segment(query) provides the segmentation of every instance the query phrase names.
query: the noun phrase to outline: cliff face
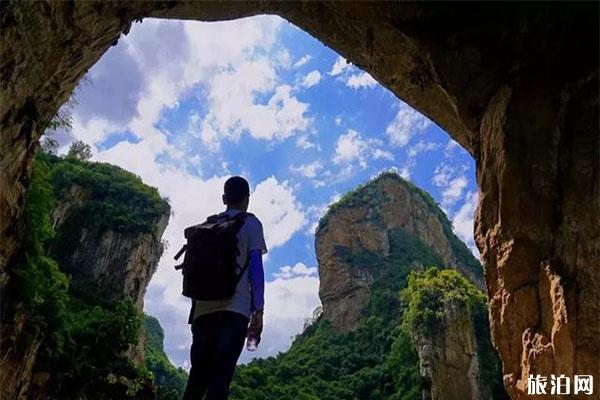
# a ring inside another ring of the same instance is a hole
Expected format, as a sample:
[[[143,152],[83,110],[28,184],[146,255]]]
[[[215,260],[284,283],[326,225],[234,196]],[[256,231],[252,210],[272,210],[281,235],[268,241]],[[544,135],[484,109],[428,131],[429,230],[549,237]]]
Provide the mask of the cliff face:
[[[336,328],[343,330],[352,330],[360,320],[362,311],[369,301],[374,270],[370,269],[350,266],[346,256],[367,251],[389,257],[392,232],[400,230],[418,241],[415,246],[427,246],[440,261],[439,267],[455,268],[477,286],[483,288],[483,269],[466,247],[453,233],[449,221],[429,196],[395,174],[385,174],[345,197],[327,213],[316,232],[316,251],[319,264],[320,287],[319,294],[323,304],[323,315],[332,322]],[[415,259],[410,261],[417,268],[427,267],[422,260]]]
[[[483,293],[475,288],[454,270],[429,269],[424,272],[410,274],[408,287],[402,293],[406,307],[404,321],[418,354],[423,399],[463,400],[504,399],[506,394],[502,387],[500,363],[491,346],[487,315],[487,306]]]
[[[143,297],[150,280],[156,269],[163,251],[161,239],[169,219],[168,211],[157,220],[150,232],[121,232],[109,229],[100,232],[79,219],[80,215],[76,210],[85,208],[89,192],[75,184],[68,191],[70,197],[66,201],[59,203],[53,215],[53,222],[58,238],[68,238],[69,242],[53,247],[51,253],[64,271],[71,275],[73,284],[82,286],[92,285],[108,300],[130,299],[141,313],[143,307]],[[98,216],[89,215],[90,220]]]
[[[480,196],[476,238],[485,264],[494,340],[504,361],[506,383],[514,398],[526,398],[526,380],[529,372],[599,375],[600,334],[599,301],[600,285],[598,211],[599,81],[597,3],[569,4],[551,2],[531,8],[520,3],[455,4],[422,2],[383,2],[379,4],[346,2],[144,2],[36,2],[34,6],[26,2],[10,1],[3,3],[0,55],[2,139],[0,143],[0,289],[3,306],[0,346],[3,353],[11,352],[13,317],[19,300],[11,290],[23,252],[23,205],[39,137],[53,116],[70,95],[79,80],[135,20],[151,17],[209,20],[230,19],[259,14],[276,14],[299,26],[365,70],[396,95],[434,120],[476,158]],[[547,288],[561,292],[560,298]]]
[[[429,196],[395,174],[386,173],[347,195],[332,206],[321,222],[316,237],[316,249],[319,261],[320,289],[323,311],[295,340],[288,352],[238,369],[232,393],[236,399],[247,400],[258,398],[274,399],[318,398],[324,400],[359,399],[413,400],[419,398],[442,400],[506,400],[499,360],[491,345],[485,296],[481,288],[481,267],[468,250],[452,233],[449,222]],[[255,382],[264,382],[258,388]],[[477,285],[469,282],[468,275]]]
[[[131,361],[138,367],[143,364],[144,336],[139,338],[136,318],[142,310],[145,290],[156,268],[163,249],[161,237],[168,223],[171,208],[155,189],[146,185],[135,175],[114,166],[42,154],[36,164],[35,183],[28,199],[27,261],[21,268],[22,281],[18,289],[25,301],[20,305],[14,327],[14,346],[2,354],[3,367],[0,374],[0,397],[9,399],[78,398],[89,396],[81,385],[95,387],[100,398],[113,390],[115,398],[130,398],[121,392],[131,389],[114,386],[99,389],[107,373],[122,374],[122,381],[141,386],[139,393],[153,389],[135,367],[124,373],[118,366]]]
[[[462,400],[466,399],[477,400],[490,398],[490,393],[481,393],[479,385],[479,362],[474,328],[467,308],[451,304],[443,306],[444,318],[443,324],[444,328],[438,331],[421,332],[417,331],[411,332],[411,337],[419,356],[419,367],[423,385],[423,399]]]

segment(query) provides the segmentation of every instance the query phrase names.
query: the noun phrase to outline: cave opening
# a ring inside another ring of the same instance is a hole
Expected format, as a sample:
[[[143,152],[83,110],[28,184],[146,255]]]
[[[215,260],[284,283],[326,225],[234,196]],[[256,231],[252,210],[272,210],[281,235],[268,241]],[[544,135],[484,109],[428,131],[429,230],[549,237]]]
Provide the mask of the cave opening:
[[[87,69],[92,66],[133,20],[149,17],[213,20],[230,19],[265,13],[280,15],[322,40],[446,130],[476,160],[478,184],[481,192],[476,223],[476,238],[484,260],[494,340],[502,358],[507,388],[513,399],[523,395],[528,370],[536,369],[542,373],[597,374],[599,346],[598,295],[598,230],[593,226],[598,217],[598,118],[598,44],[597,4],[564,5],[470,5],[378,4],[375,8],[364,4],[245,3],[234,8],[224,3],[133,3],[87,4],[68,7],[59,3],[32,7],[12,3],[4,9],[2,56],[2,153],[1,230],[3,239],[2,258],[3,318],[12,318],[19,299],[11,297],[17,263],[22,257],[23,207],[38,137]],[[16,344],[25,339],[17,334],[3,334],[14,329],[12,321],[3,327],[2,349],[8,349],[2,383],[10,395],[30,380],[27,369],[9,367],[30,358]],[[109,146],[120,138],[133,143],[138,139],[124,130],[103,145]],[[282,90],[275,102],[283,105],[289,94]],[[158,105],[149,101],[143,106],[150,110]],[[39,57],[49,51],[56,53],[53,57]]]

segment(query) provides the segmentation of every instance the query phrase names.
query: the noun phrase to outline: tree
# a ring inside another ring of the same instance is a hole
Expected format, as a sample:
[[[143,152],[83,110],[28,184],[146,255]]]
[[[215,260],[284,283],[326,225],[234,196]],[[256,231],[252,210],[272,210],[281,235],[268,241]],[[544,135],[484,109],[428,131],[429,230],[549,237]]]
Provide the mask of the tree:
[[[66,156],[66,158],[70,159],[74,159],[78,160],[85,161],[89,160],[92,156],[91,146],[79,140],[77,140],[72,143]]]

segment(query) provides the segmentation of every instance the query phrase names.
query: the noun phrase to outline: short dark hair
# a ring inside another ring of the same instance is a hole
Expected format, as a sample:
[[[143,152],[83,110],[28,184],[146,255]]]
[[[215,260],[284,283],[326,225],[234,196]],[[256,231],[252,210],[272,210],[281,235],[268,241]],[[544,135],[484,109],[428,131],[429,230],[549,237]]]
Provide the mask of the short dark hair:
[[[242,177],[238,176],[233,176],[226,181],[224,185],[224,194],[225,200],[227,204],[234,204],[238,203],[242,200],[249,195],[249,185],[246,179]]]

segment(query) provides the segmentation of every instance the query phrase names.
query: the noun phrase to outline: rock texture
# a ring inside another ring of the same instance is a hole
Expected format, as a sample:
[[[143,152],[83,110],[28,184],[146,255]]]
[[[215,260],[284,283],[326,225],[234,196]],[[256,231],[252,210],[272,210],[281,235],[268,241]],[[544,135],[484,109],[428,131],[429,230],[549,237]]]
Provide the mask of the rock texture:
[[[218,20],[264,13],[279,14],[318,38],[368,72],[391,91],[435,121],[476,157],[480,197],[475,234],[486,267],[486,284],[491,301],[491,322],[494,341],[503,359],[506,385],[513,398],[524,398],[525,378],[529,372],[600,375],[598,356],[600,352],[600,266],[599,197],[598,188],[599,108],[598,3],[533,3],[457,4],[406,2],[207,2],[163,1],[91,2],[9,1],[1,4],[0,77],[0,154],[0,289],[2,293],[2,354],[10,350],[6,338],[14,336],[14,312],[18,300],[12,294],[14,266],[20,263],[23,201],[38,138],[61,104],[65,102],[81,77],[137,18],[154,17]]]
[[[456,268],[479,287],[483,289],[483,279],[481,267],[473,258],[466,246],[455,237],[446,216],[440,211],[429,196],[406,181],[396,174],[384,174],[351,194],[327,213],[316,232],[315,245],[319,268],[320,287],[319,295],[323,304],[323,315],[332,322],[338,330],[353,330],[360,320],[362,311],[369,301],[372,278],[368,271],[351,267],[344,259],[344,254],[356,254],[362,251],[371,251],[387,256],[390,249],[389,233],[393,230],[399,228],[419,239],[435,253],[443,263],[440,267]],[[415,265],[415,268],[424,267],[429,265]]]
[[[468,399],[475,400],[492,399],[491,394],[488,389],[480,384],[479,361],[475,331],[469,311],[464,304],[456,304],[448,303],[443,307],[444,315],[442,324],[445,328],[438,331],[418,332],[411,332],[411,337],[419,355],[419,365],[423,388],[423,400],[463,400]]]
[[[112,301],[122,299],[130,299],[136,306],[139,311],[143,312],[143,300],[146,289],[157,267],[163,251],[163,245],[161,239],[169,220],[169,212],[165,212],[154,225],[154,232],[133,234],[117,232],[110,229],[99,234],[94,230],[89,230],[85,223],[80,224],[76,234],[77,242],[70,245],[72,252],[65,254],[57,254],[51,250],[51,254],[59,263],[62,269],[70,275],[74,285],[89,284],[101,293],[105,299]],[[69,200],[58,204],[53,216],[55,230],[60,237],[63,226],[69,219],[72,208],[84,205],[86,197],[85,191],[74,186],[70,191],[72,195]]]

